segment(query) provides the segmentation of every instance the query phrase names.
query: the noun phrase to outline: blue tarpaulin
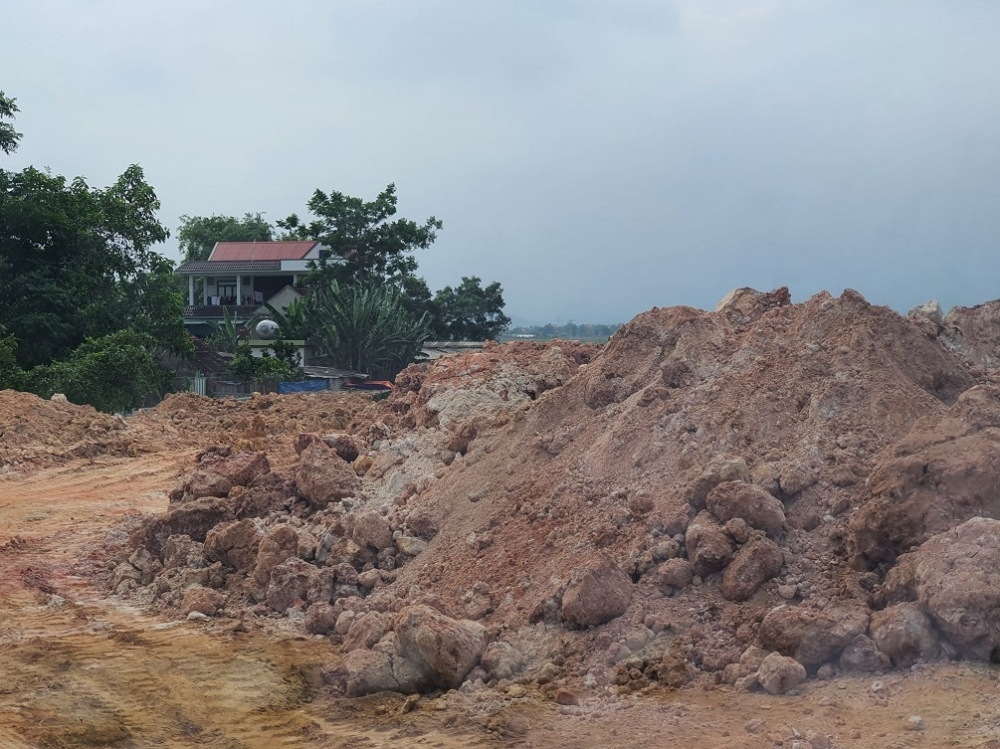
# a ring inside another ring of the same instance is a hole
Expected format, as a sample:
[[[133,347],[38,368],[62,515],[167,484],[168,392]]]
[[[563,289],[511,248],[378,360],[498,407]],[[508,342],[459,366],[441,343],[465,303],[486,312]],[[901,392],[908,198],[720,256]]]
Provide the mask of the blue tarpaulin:
[[[330,387],[328,380],[322,379],[310,380],[294,382],[278,382],[278,393],[282,394],[302,392],[313,392],[326,390]]]

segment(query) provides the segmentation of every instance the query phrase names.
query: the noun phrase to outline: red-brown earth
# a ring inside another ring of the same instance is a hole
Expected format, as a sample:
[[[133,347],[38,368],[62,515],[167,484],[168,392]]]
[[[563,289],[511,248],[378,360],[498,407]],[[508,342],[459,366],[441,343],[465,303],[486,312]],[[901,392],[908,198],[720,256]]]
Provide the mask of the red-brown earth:
[[[639,746],[667,738],[692,746],[1000,746],[991,661],[1000,659],[1000,587],[991,580],[1000,541],[997,443],[1000,433],[999,338],[991,324],[998,302],[940,315],[927,306],[904,318],[849,291],[792,304],[785,289],[764,294],[744,289],[729,296],[714,313],[679,307],[650,310],[624,326],[604,348],[568,342],[504,344],[406,369],[386,402],[339,394],[256,397],[243,403],[175,395],[153,410],[124,419],[8,391],[0,394],[0,567],[5,593],[0,633],[10,652],[0,704],[12,746],[147,745],[154,735],[166,746],[338,745],[345,740],[391,745]]]

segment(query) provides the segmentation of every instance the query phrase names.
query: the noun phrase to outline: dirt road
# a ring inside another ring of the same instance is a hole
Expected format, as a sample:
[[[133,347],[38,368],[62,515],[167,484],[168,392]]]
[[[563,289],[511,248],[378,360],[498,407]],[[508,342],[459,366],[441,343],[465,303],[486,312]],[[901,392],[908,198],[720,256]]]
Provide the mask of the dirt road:
[[[692,747],[1000,747],[1000,707],[996,671],[989,666],[953,665],[921,668],[901,674],[810,682],[801,693],[776,697],[719,689],[692,689],[621,698],[578,692],[579,705],[562,706],[536,688],[457,692],[412,703],[395,694],[350,701],[328,694],[318,677],[327,649],[322,640],[243,631],[230,619],[204,623],[166,620],[105,596],[94,581],[103,564],[101,548],[121,535],[125,516],[163,510],[169,488],[188,454],[160,454],[138,458],[75,462],[27,477],[0,482],[0,747],[304,747],[425,746],[644,747],[674,745]]]

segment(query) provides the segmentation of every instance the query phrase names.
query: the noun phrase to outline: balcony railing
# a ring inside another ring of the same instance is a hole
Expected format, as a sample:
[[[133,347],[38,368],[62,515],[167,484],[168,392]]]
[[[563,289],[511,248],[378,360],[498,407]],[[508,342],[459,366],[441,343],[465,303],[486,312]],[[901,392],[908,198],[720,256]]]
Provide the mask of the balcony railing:
[[[256,310],[259,309],[260,305],[237,305],[190,305],[185,307],[184,314],[184,318],[194,318],[223,319],[224,315],[224,310],[228,311],[231,318],[243,320],[249,319]]]

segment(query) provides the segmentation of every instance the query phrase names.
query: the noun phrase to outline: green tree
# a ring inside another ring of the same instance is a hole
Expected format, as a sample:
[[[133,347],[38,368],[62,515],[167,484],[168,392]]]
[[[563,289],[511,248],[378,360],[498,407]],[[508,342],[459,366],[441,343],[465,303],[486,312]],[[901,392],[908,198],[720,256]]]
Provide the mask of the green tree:
[[[437,292],[433,301],[434,320],[431,333],[436,337],[445,340],[494,340],[510,325],[510,319],[502,312],[505,305],[500,284],[495,282],[483,288],[478,277],[462,277],[462,283],[454,289],[449,286]]]
[[[184,352],[186,343],[178,299],[162,289],[168,275],[169,262],[151,249],[168,234],[155,218],[160,203],[139,166],[132,165],[109,189],[90,188],[81,177],[71,181],[30,167],[18,173],[0,171],[0,322],[19,340],[18,361],[25,368],[64,357],[87,337],[99,337],[133,324],[158,335],[160,345]],[[161,293],[147,297],[140,293],[155,286]]]
[[[223,318],[221,323],[212,323],[212,331],[205,340],[215,351],[235,354],[242,340],[246,338],[246,331],[235,323],[228,309],[223,306]]]
[[[442,222],[432,216],[422,224],[402,218],[395,219],[397,199],[394,184],[389,184],[372,203],[335,191],[328,194],[317,189],[306,205],[315,218],[305,223],[295,213],[277,224],[293,238],[319,240],[340,262],[320,261],[318,270],[324,280],[336,279],[341,284],[383,282],[399,282],[415,273],[417,264],[413,254],[417,249],[427,249],[435,240],[437,231],[442,228]]]
[[[19,109],[16,105],[16,99],[12,98],[6,97],[3,91],[0,91],[0,150],[7,154],[12,154],[16,149],[22,134],[15,130],[13,124],[6,122],[1,121],[7,119],[13,120]]]
[[[243,342],[238,345],[234,358],[228,368],[230,375],[244,382],[249,382],[266,379],[282,379],[292,377],[296,369],[287,359],[273,354],[267,350],[261,352],[261,356],[254,356],[249,343]]]
[[[109,412],[125,411],[138,406],[147,394],[165,392],[171,384],[172,374],[155,360],[150,351],[157,344],[153,336],[126,329],[98,338],[88,338],[70,354],[66,360],[38,366],[30,371],[28,379],[33,391],[46,398],[57,392],[64,393],[72,403],[92,405],[99,410]]]
[[[205,217],[182,215],[177,237],[184,261],[207,261],[217,242],[256,241],[272,241],[274,237],[273,226],[263,218],[262,213],[245,213],[242,218],[216,215]]]
[[[266,318],[273,320],[278,325],[280,338],[292,340],[308,340],[311,335],[311,322],[309,318],[309,305],[305,298],[297,298],[292,300],[282,312],[268,303],[264,303],[269,313]],[[260,320],[254,320],[250,325],[254,325]]]
[[[25,379],[25,372],[18,366],[16,357],[17,343],[13,336],[6,334],[4,329],[0,325],[0,390],[7,389],[19,390],[23,388]]]
[[[404,307],[399,290],[395,287],[378,284],[362,284],[342,285],[333,280],[314,289],[309,299],[310,313],[320,354],[333,365],[377,376],[392,377],[408,364],[414,360],[427,337],[429,320],[426,314],[414,318]]]

